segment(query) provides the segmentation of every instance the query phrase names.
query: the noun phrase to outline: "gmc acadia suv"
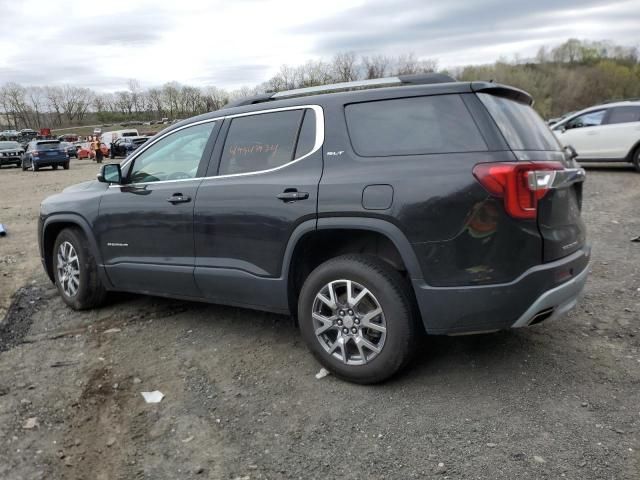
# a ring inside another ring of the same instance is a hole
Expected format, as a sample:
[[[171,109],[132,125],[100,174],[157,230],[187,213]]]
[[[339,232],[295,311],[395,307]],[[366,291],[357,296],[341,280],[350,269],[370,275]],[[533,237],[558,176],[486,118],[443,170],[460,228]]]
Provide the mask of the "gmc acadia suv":
[[[590,252],[580,214],[584,173],[530,106],[533,100],[523,91],[492,83],[443,81],[439,75],[421,75],[265,94],[171,126],[140,147],[122,165],[104,165],[97,179],[72,187],[43,201],[39,223],[40,251],[44,267],[66,303],[76,310],[99,306],[108,291],[124,291],[231,305],[295,315],[305,342],[318,360],[338,377],[361,383],[379,382],[391,376],[406,364],[420,334],[464,334],[525,326],[558,316],[573,307],[587,277]]]

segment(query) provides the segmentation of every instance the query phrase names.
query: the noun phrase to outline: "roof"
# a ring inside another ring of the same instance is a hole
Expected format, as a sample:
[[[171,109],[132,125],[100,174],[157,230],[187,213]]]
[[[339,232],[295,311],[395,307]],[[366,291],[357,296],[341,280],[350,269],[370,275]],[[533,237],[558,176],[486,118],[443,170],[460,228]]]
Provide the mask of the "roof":
[[[384,86],[384,80],[388,81],[391,79],[378,79],[367,84],[360,82],[350,82],[325,86],[326,92],[320,87],[309,89],[297,89],[284,92],[267,93],[247,98],[216,111],[203,114],[174,124],[163,131],[167,132],[196,121],[220,118],[246,113],[285,107],[306,105],[310,104],[324,106],[339,103],[353,103],[398,98],[407,98],[416,96],[484,92],[507,97],[517,101],[531,105],[533,101],[529,94],[516,88],[491,82],[459,82],[449,77],[438,74],[437,81],[431,81],[431,77],[424,74],[415,76],[389,77],[396,80],[395,86]]]

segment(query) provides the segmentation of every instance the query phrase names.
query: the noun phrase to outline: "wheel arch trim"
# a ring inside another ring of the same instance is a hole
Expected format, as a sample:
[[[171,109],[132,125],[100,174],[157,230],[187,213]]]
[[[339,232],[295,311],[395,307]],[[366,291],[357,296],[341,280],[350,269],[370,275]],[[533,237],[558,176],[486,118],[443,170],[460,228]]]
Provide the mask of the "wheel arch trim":
[[[100,278],[105,286],[112,286],[105,272],[100,251],[96,240],[90,225],[88,221],[79,214],[71,213],[55,213],[47,217],[43,222],[42,232],[39,240],[40,246],[40,254],[48,276],[53,282],[52,272],[49,268],[46,262],[45,242],[44,241],[47,230],[52,226],[61,223],[74,225],[80,228],[83,232],[88,241],[89,247],[96,261]]]
[[[288,242],[283,260],[283,266],[281,278],[287,278],[293,258],[294,251],[299,242],[306,234],[316,231],[333,229],[373,231],[386,236],[394,245],[400,254],[406,268],[412,280],[424,280],[416,254],[404,233],[395,225],[388,221],[371,217],[326,217],[316,220],[310,220],[302,223],[293,231]]]

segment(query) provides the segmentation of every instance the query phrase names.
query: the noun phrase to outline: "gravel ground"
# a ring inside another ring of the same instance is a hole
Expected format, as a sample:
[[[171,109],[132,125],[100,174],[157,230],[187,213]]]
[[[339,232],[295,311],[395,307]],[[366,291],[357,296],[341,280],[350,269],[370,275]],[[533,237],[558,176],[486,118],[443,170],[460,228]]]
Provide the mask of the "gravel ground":
[[[426,339],[408,372],[383,385],[366,387],[345,383],[329,376],[317,381],[318,366],[304,346],[297,330],[286,317],[239,309],[128,295],[116,295],[104,309],[76,313],[66,308],[41,270],[37,253],[35,223],[39,201],[47,195],[95,174],[96,164],[76,160],[69,171],[26,172],[4,169],[0,170],[0,223],[5,223],[10,235],[0,239],[0,307],[8,311],[0,329],[0,479],[74,479],[197,478],[226,479],[335,478],[638,479],[640,475],[640,244],[629,241],[640,234],[640,176],[626,167],[590,168],[585,189],[584,213],[593,247],[592,272],[580,305],[562,320],[524,330],[469,337],[437,337]],[[160,404],[146,404],[139,392],[159,390],[166,396]]]

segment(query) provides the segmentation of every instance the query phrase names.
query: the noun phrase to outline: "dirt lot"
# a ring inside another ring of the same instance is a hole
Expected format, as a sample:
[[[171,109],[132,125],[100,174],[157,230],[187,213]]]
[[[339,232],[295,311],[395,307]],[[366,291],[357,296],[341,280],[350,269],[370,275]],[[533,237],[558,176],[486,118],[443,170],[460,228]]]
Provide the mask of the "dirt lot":
[[[592,271],[582,302],[566,319],[525,330],[470,337],[428,338],[410,369],[396,380],[372,388],[347,384],[330,376],[317,381],[314,375],[319,369],[288,318],[238,309],[134,296],[117,296],[101,310],[79,313],[66,309],[40,268],[36,244],[35,221],[40,200],[49,194],[96,174],[96,164],[76,160],[69,171],[24,172],[0,169],[0,223],[5,223],[10,235],[0,239],[0,308],[11,306],[0,327],[0,473],[1,479],[334,478],[638,479],[640,475],[640,244],[629,241],[640,233],[640,176],[626,167],[589,169],[584,212],[594,249]],[[140,392],[158,389],[166,395],[160,404],[145,404]]]

